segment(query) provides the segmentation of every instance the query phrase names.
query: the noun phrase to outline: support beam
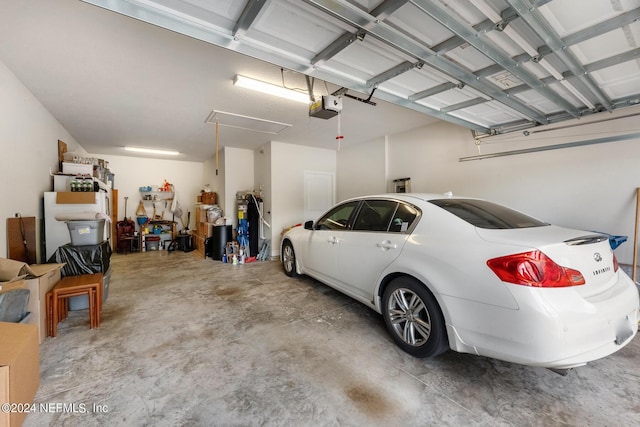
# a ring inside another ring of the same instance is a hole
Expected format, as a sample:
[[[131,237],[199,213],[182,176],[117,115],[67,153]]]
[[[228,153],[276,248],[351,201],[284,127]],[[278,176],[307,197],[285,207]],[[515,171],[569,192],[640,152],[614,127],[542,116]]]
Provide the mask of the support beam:
[[[613,109],[611,102],[601,89],[592,80],[580,63],[566,47],[563,43],[559,36],[547,22],[540,12],[535,8],[531,4],[528,0],[507,0],[510,5],[514,8],[525,22],[544,40],[546,45],[566,64],[571,72],[580,79],[589,89],[592,94],[610,113]]]
[[[413,69],[416,68],[421,68],[424,64],[421,62],[413,63],[406,61],[370,79],[366,82],[366,86],[373,87],[377,87],[381,83]]]
[[[542,124],[548,123],[544,114],[520,101],[513,99],[505,94],[494,85],[480,80],[465,68],[444,57],[438,55],[423,44],[380,21],[345,0],[302,0],[306,3],[331,16],[357,28],[366,30],[368,35],[375,37],[384,43],[404,53],[469,86],[505,105],[526,118]]]
[[[507,56],[481,33],[477,33],[469,27],[460,22],[445,9],[438,4],[428,0],[413,0],[413,3],[423,11],[439,22],[489,58],[511,73],[530,87],[537,92],[576,118],[580,116],[577,108],[544,85],[540,83],[539,79],[531,73],[519,67],[517,63]]]
[[[256,18],[262,8],[265,4],[267,0],[249,0],[246,5],[232,32],[234,38],[240,37],[245,34],[252,24]]]
[[[319,66],[333,57],[357,40],[362,40],[365,35],[365,31],[358,31],[360,32],[352,33],[346,32],[313,57],[310,62],[313,66]]]
[[[454,111],[459,110],[473,106],[488,102],[489,101],[483,98],[479,97],[473,99],[456,104],[441,108],[440,111],[447,113]]]
[[[432,96],[436,94],[444,92],[456,87],[459,87],[460,85],[448,82],[420,92],[414,94],[408,97],[409,101],[416,102],[414,101]]]
[[[355,41],[358,40],[362,41],[367,33],[362,30],[352,34],[347,31],[331,43],[311,60],[311,65],[319,66],[336,55]],[[408,2],[408,0],[385,0],[370,13],[380,20],[384,20],[402,6]]]
[[[562,42],[565,46],[569,46],[577,44],[606,33],[637,21],[640,20],[640,7],[632,10],[600,23],[589,27],[563,38]]]

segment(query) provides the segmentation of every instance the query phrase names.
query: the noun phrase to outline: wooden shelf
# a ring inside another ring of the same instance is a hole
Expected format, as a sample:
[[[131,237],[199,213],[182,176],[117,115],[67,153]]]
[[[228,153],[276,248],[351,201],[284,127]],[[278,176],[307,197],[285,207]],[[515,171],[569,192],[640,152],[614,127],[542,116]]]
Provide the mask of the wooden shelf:
[[[152,230],[154,226],[169,227],[169,233],[164,232],[159,234],[156,234],[152,232],[145,234],[143,232],[139,233],[139,245],[142,251],[146,251],[146,245],[145,241],[147,237],[155,236],[156,237],[160,237],[162,243],[167,244],[176,238],[177,234],[175,221],[159,220],[151,220],[144,226]]]

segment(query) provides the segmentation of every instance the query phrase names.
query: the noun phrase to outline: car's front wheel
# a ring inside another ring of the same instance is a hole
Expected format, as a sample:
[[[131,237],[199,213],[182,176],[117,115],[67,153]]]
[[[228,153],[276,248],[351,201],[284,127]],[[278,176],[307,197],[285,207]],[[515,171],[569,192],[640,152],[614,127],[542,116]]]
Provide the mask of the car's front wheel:
[[[296,267],[296,258],[294,250],[292,244],[288,240],[283,244],[282,251],[282,263],[285,274],[290,277],[294,277],[298,275]]]
[[[398,346],[411,355],[420,358],[433,357],[443,353],[449,349],[444,319],[441,311],[434,297],[422,283],[410,277],[400,277],[393,280],[383,292],[382,311],[387,329]]]

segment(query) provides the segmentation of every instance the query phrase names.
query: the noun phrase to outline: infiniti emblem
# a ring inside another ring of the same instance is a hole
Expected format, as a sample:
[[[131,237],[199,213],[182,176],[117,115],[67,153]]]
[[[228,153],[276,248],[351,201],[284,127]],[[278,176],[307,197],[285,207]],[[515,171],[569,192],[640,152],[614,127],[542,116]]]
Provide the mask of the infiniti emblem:
[[[595,261],[598,262],[602,261],[603,258],[602,257],[600,253],[596,252],[593,256]]]

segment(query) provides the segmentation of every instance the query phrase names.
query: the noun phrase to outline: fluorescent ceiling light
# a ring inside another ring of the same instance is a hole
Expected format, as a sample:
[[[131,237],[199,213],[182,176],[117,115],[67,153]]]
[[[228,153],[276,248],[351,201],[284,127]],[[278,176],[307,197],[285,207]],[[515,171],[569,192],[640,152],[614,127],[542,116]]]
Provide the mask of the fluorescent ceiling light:
[[[310,103],[309,95],[303,93],[261,81],[239,75],[236,75],[234,79],[234,85],[236,86],[245,88],[279,97],[298,102],[308,104]]]
[[[135,147],[129,147],[127,146],[123,148],[127,151],[144,153],[151,154],[169,155],[176,156],[174,155],[179,155],[180,153],[176,151],[172,151],[155,149],[139,148]]]

